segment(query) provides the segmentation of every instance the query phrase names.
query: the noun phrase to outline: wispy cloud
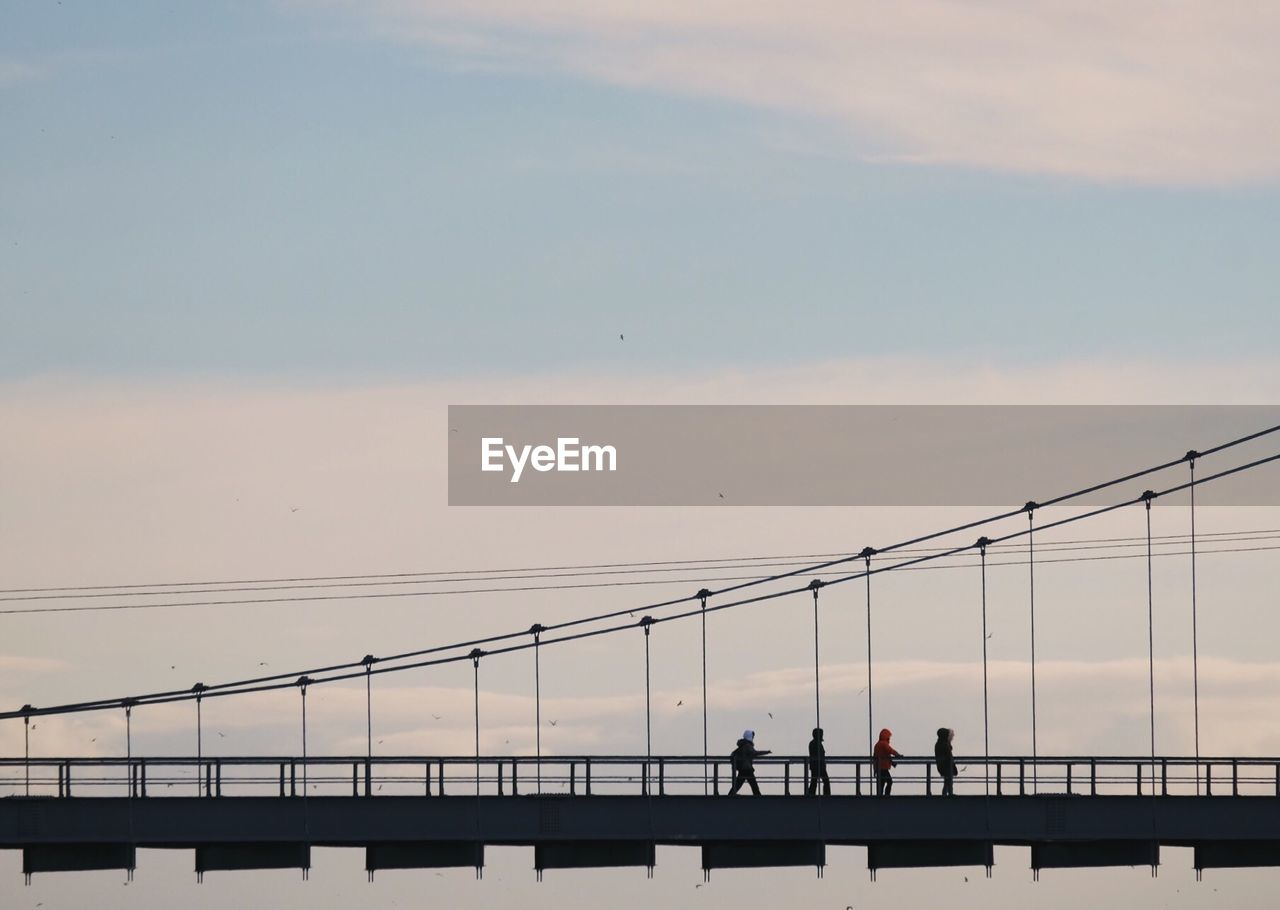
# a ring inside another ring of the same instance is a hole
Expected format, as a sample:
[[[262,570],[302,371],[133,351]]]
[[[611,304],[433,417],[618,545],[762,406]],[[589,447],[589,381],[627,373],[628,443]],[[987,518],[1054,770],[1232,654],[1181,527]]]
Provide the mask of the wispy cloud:
[[[0,58],[0,88],[6,87],[35,79],[41,75],[41,70],[31,64],[16,60]]]
[[[671,0],[561,0],[532,4],[501,0],[385,0],[349,5],[382,38],[439,47],[489,62],[558,70],[606,82],[731,101],[822,118],[848,131],[851,154],[873,160],[1056,174],[1102,181],[1207,184],[1270,180],[1280,176],[1280,63],[1269,45],[1280,23],[1280,8],[1263,4],[1160,3],[1150,0],[1107,6],[1048,0],[1036,2],[924,0],[741,4],[718,0],[694,5]]]

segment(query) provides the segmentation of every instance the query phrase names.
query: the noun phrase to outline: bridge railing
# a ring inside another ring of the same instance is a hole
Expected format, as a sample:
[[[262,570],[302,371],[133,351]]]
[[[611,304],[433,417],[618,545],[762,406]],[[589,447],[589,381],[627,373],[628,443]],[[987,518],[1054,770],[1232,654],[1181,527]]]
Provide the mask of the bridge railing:
[[[45,797],[135,796],[258,797],[532,795],[646,795],[654,797],[729,794],[735,774],[727,756],[606,756],[484,756],[308,756],[216,756],[197,760],[191,757],[74,757],[0,758],[0,797],[27,795]],[[1056,794],[1075,796],[1280,796],[1280,758],[1256,757],[1209,758],[1094,756],[992,756],[958,756],[954,793],[998,797]],[[755,759],[755,779],[764,795],[802,796],[810,785],[807,756],[769,756]],[[833,795],[875,795],[875,771],[869,758],[829,755],[826,762]],[[931,757],[903,756],[892,770],[894,795],[941,795],[943,782]]]

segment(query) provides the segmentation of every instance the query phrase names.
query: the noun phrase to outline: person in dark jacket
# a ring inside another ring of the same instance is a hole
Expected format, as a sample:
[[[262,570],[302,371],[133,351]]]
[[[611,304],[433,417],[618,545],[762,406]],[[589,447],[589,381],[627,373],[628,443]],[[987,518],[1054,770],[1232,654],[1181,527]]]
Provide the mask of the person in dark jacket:
[[[733,783],[728,795],[735,795],[744,783],[748,783],[754,796],[759,796],[761,793],[754,774],[754,759],[759,756],[771,754],[771,750],[757,750],[754,745],[754,738],[755,732],[751,730],[745,730],[742,738],[737,741],[736,748],[730,756],[734,775]]]
[[[890,796],[892,788],[892,777],[890,769],[897,765],[893,758],[900,757],[900,753],[890,745],[891,731],[887,728],[880,730],[879,739],[872,752],[877,773],[877,796]]]
[[[831,793],[830,782],[826,767],[825,748],[823,743],[824,733],[823,728],[814,728],[812,732],[812,739],[808,746],[809,752],[808,766],[809,770],[809,780],[806,790],[806,795],[816,795],[819,779],[823,785],[823,795],[828,797]]]
[[[954,730],[944,727],[937,730],[937,741],[935,745],[935,759],[937,768],[943,779],[942,796],[954,796],[953,789],[954,778],[957,772],[956,763],[954,759],[952,743],[954,736]]]

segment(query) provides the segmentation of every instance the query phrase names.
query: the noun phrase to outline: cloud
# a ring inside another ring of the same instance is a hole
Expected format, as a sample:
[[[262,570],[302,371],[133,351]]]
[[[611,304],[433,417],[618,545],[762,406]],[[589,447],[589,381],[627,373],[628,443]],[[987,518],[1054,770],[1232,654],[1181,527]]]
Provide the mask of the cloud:
[[[1061,175],[1092,180],[1201,185],[1274,180],[1280,173],[1280,64],[1270,44],[1280,21],[1280,7],[1264,4],[1160,3],[1153,0],[1095,6],[1064,0],[957,2],[953,0],[906,0],[890,4],[861,0],[817,0],[790,4],[686,3],[675,0],[560,0],[531,4],[502,0],[387,0],[366,4],[324,0],[367,17],[377,37],[445,49],[465,61],[565,72],[613,84],[718,99],[817,118],[846,132],[852,153],[871,160]]]
[[[0,59],[0,88],[11,86],[34,79],[41,75],[41,71],[36,67],[20,61],[8,59]]]

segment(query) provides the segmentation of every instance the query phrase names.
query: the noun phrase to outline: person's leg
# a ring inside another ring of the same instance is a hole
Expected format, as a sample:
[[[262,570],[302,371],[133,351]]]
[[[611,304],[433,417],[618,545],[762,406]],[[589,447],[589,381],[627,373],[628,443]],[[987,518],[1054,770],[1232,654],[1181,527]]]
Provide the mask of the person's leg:
[[[943,782],[942,795],[947,796],[952,795],[953,778],[950,776],[943,776]]]
[[[888,771],[884,771],[885,783],[884,796],[890,796],[891,794],[893,783],[892,774]]]
[[[829,777],[825,770],[822,772],[823,792],[823,796],[831,796],[831,786]]]
[[[760,796],[761,792],[757,783],[754,773],[750,773],[746,778],[750,786],[753,795]]]
[[[735,772],[733,782],[728,795],[735,795],[741,787],[744,780],[744,776],[741,773]]]
[[[876,796],[884,796],[885,778],[885,772],[878,769],[876,777]]]

